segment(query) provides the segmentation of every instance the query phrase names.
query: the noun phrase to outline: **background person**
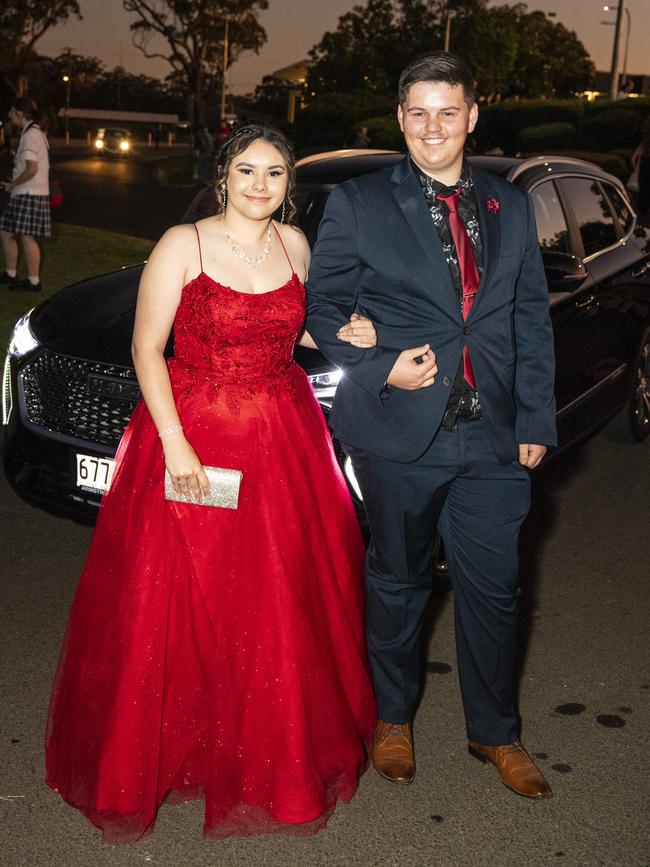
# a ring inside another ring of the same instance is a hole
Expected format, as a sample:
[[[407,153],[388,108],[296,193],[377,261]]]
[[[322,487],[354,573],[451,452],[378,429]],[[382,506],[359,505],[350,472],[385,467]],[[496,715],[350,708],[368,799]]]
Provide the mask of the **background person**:
[[[620,84],[619,89],[616,96],[616,100],[622,100],[627,99],[632,92],[634,88],[634,82],[628,79]]]
[[[350,147],[355,148],[364,149],[369,147],[370,143],[370,139],[368,135],[368,126],[360,126],[356,128]]]
[[[220,149],[232,133],[232,128],[224,119],[213,135],[215,146]]]
[[[198,182],[203,186],[210,184],[215,153],[214,141],[208,129],[207,125],[203,124],[198,129],[195,138],[196,157],[197,159],[196,167]]]
[[[0,219],[0,236],[5,262],[5,271],[0,277],[0,282],[8,285],[11,290],[41,291],[40,272],[41,253],[37,238],[51,236],[51,222],[49,192],[49,159],[47,138],[36,122],[38,110],[35,102],[27,97],[19,97],[13,101],[9,114],[10,122],[21,130],[17,147],[11,181],[3,183],[5,190],[9,191],[10,198]],[[18,240],[22,246],[27,266],[27,279],[17,280]]]

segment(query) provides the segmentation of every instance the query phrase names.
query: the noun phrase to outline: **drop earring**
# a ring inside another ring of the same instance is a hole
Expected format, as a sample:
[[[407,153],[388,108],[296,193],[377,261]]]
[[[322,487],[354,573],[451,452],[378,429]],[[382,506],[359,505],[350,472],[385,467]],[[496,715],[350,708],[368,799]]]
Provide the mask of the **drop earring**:
[[[281,217],[281,223],[285,223],[286,209],[286,198],[283,202],[282,206]]]

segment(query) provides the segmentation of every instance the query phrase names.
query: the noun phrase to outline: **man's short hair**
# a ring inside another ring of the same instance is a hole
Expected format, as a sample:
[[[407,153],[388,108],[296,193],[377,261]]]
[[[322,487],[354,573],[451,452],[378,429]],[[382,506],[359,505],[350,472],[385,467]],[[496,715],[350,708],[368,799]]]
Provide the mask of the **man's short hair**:
[[[466,102],[470,108],[474,101],[474,78],[472,70],[464,60],[453,53],[442,51],[437,51],[420,57],[410,63],[402,72],[400,76],[398,90],[398,99],[400,106],[405,103],[409,89],[412,85],[422,82],[435,82],[446,83],[452,86],[462,85]]]

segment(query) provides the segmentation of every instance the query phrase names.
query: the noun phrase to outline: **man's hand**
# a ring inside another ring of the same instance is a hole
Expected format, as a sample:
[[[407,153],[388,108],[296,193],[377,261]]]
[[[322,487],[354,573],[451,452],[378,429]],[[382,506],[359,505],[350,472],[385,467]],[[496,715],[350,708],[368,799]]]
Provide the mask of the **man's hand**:
[[[391,386],[406,390],[414,390],[431,386],[435,381],[435,377],[438,372],[436,361],[436,354],[430,348],[429,343],[424,346],[408,349],[400,353],[387,379],[387,384]]]
[[[524,466],[530,469],[535,468],[541,462],[547,451],[547,447],[543,445],[531,444],[519,444],[519,462]]]

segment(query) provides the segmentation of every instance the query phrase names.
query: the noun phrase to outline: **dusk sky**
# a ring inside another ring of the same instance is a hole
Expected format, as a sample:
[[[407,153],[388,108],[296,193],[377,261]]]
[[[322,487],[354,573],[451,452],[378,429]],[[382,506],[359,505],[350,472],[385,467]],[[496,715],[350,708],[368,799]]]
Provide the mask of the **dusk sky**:
[[[229,71],[229,88],[235,93],[251,93],[265,74],[305,58],[310,48],[319,41],[325,31],[335,29],[339,17],[355,5],[354,0],[269,0],[269,10],[260,14],[260,20],[267,33],[268,41],[259,54],[245,53]],[[81,0],[80,5],[85,19],[53,28],[37,46],[41,53],[55,55],[68,46],[77,54],[97,56],[109,69],[121,63],[130,72],[164,77],[171,68],[162,60],[148,60],[133,46],[128,25],[136,18],[123,11],[121,0]],[[599,70],[610,69],[614,27],[603,25],[601,21],[615,21],[616,13],[602,11],[603,2],[591,0],[537,0],[528,4],[529,9],[556,13],[556,20],[575,31],[586,47]],[[648,47],[650,40],[650,0],[628,0],[632,24],[629,46],[628,72],[635,74],[650,74]]]

